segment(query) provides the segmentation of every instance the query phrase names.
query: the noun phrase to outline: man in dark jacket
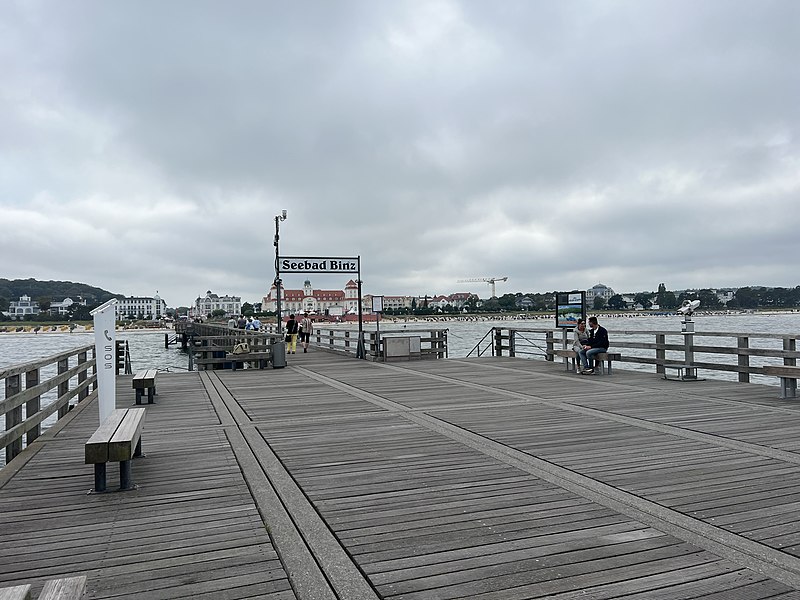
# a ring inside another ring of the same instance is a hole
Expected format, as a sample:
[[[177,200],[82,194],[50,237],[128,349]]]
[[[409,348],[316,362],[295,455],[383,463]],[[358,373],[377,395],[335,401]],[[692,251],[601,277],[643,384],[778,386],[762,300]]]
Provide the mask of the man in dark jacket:
[[[606,329],[598,324],[597,318],[592,316],[588,320],[590,329],[588,341],[578,353],[583,366],[582,374],[594,374],[594,355],[607,352],[609,345],[608,333]]]

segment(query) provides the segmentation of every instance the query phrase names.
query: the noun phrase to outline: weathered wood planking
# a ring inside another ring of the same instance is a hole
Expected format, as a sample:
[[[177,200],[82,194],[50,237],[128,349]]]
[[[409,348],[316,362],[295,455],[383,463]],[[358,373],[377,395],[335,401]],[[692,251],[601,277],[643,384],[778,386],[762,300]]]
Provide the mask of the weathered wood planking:
[[[208,372],[222,394],[212,402],[198,374],[160,374],[161,404],[147,406],[147,458],[136,468],[140,489],[127,495],[87,496],[81,445],[97,425],[96,411],[83,411],[0,490],[0,584],[31,582],[83,572],[92,598],[291,598],[308,593],[291,565],[280,561],[258,503],[253,467],[267,458],[253,454],[252,432],[259,431],[287,473],[375,590],[375,597],[396,598],[666,598],[798,598],[800,570],[792,544],[800,544],[800,457],[793,454],[800,432],[800,413],[795,405],[775,398],[775,387],[719,382],[677,383],[619,369],[613,378],[584,378],[564,372],[561,364],[509,359],[463,360],[376,364],[314,351],[289,358],[289,369]],[[724,541],[774,559],[753,571]],[[129,379],[119,378],[118,407],[134,405]],[[570,482],[566,474],[608,487],[608,497]],[[275,481],[271,483],[291,514],[291,495]],[[702,535],[678,526],[677,515],[699,525]],[[303,533],[311,549],[320,533],[314,524]],[[649,515],[624,507],[626,499],[652,509]],[[250,442],[232,449],[232,435],[240,430]],[[536,475],[545,463],[554,470],[546,477]]]

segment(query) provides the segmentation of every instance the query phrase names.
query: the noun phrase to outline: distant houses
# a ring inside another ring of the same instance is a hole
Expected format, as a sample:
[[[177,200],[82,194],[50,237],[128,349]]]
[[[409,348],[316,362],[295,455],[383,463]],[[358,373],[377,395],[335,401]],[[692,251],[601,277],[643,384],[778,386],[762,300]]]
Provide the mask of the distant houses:
[[[9,302],[9,310],[2,314],[13,319],[20,320],[30,316],[39,315],[43,313],[52,316],[64,316],[69,314],[73,311],[73,306],[86,306],[88,302],[84,299],[74,300],[70,298],[66,298],[61,301],[52,301],[47,308],[43,310],[41,309],[38,301],[32,300],[28,295],[23,295],[17,300]]]

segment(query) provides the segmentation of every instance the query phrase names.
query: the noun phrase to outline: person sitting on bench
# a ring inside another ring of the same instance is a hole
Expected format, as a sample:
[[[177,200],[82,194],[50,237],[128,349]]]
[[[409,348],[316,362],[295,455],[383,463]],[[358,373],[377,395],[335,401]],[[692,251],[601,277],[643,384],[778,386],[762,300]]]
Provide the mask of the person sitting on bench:
[[[585,345],[589,343],[589,332],[586,331],[586,322],[582,319],[578,319],[578,323],[575,327],[575,338],[572,344],[572,348],[575,352],[575,360],[578,361],[578,366],[581,366],[581,360],[583,360],[583,370],[589,369],[589,364],[586,360],[586,355],[581,356],[581,351]]]
[[[607,330],[603,327],[599,325],[596,317],[593,316],[588,319],[590,330],[587,342],[578,353],[583,367],[582,374],[594,374],[594,355],[608,352],[609,342]]]

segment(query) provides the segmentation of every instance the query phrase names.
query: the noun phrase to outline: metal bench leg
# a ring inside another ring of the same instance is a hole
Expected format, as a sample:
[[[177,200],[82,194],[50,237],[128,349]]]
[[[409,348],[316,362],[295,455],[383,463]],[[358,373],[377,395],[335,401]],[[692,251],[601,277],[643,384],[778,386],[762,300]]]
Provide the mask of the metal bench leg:
[[[94,492],[106,492],[106,463],[96,463],[94,466],[95,477]]]
[[[790,378],[785,378],[781,377],[781,398],[783,399],[796,398],[796,390],[797,380]]]
[[[150,387],[152,388],[148,388],[148,404],[154,404],[155,387]]]
[[[610,360],[608,360],[607,365],[607,374],[610,376],[612,373],[612,361]]]
[[[143,389],[136,389],[135,392],[135,402],[136,406],[141,404],[142,393]]]
[[[120,490],[128,490],[132,488],[132,477],[131,460],[125,461],[120,461]]]
[[[141,437],[138,442],[133,455],[134,457],[138,457],[142,455],[141,446]]]

